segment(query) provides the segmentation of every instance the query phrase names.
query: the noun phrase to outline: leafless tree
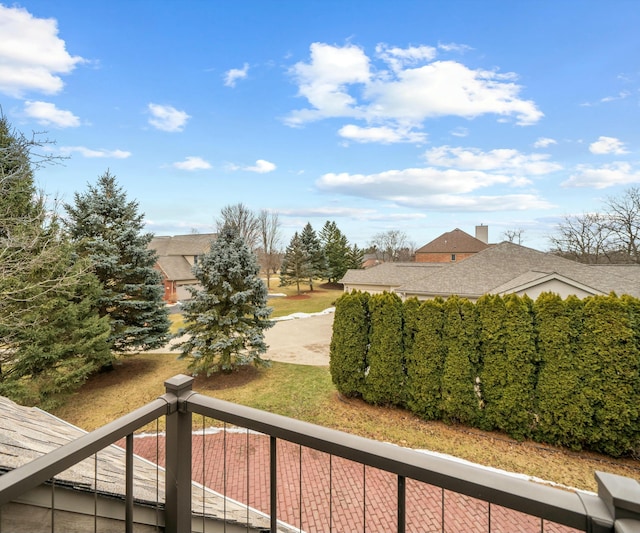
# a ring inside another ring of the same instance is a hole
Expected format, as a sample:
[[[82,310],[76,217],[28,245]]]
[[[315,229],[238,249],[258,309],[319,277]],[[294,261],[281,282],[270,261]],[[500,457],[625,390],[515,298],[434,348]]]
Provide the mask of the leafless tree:
[[[271,275],[279,271],[281,262],[280,241],[281,237],[280,230],[280,222],[278,213],[262,209],[257,217],[260,234],[261,247],[258,255],[262,268],[266,275],[267,281],[267,288],[270,288],[270,281]]]
[[[251,250],[255,252],[261,240],[259,220],[255,213],[242,203],[231,205],[227,205],[222,208],[219,217],[216,221],[217,228],[219,232],[224,226],[232,226],[245,241]]]
[[[513,243],[520,245],[522,244],[523,238],[524,230],[520,228],[513,230],[505,230],[502,235],[504,240]]]
[[[390,230],[375,234],[370,242],[370,247],[374,248],[380,259],[384,262],[390,262],[411,261],[415,251],[415,244],[409,241],[407,235],[403,231],[395,230]]]
[[[557,233],[549,238],[554,252],[579,262],[596,264],[610,261],[610,256],[612,249],[612,233],[607,216],[599,213],[586,213],[578,216],[565,216],[562,221],[558,224]]]
[[[606,226],[610,232],[614,247],[616,251],[621,254],[624,261],[629,262],[640,263],[640,189],[636,187],[628,189],[621,197],[610,197],[606,203],[608,209]]]

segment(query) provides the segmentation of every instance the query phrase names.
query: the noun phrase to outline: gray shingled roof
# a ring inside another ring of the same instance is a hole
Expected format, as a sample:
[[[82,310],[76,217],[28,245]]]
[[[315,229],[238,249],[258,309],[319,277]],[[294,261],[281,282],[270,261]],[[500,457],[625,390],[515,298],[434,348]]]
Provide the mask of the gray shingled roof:
[[[489,245],[461,230],[457,228],[452,231],[445,233],[418,249],[415,253],[476,253],[486,249]]]
[[[209,251],[212,241],[216,239],[216,234],[211,233],[205,234],[191,234],[171,236],[156,236],[150,242],[149,247],[157,251],[159,256],[192,256],[201,255]]]
[[[340,282],[344,284],[356,284],[388,286],[399,286],[411,281],[424,277],[427,272],[444,267],[445,263],[410,263],[390,262],[385,263],[366,269],[351,269],[347,271]]]
[[[195,279],[191,264],[186,258],[202,255],[210,251],[211,245],[217,234],[210,233],[205,234],[193,234],[170,236],[157,236],[152,239],[148,247],[154,249],[158,255],[157,264],[167,279],[174,281],[190,281]]]
[[[0,471],[9,471],[21,466],[85,434],[85,432],[40,409],[23,407],[0,395],[0,409],[2,413],[0,420]],[[57,483],[72,487],[77,490],[124,498],[125,490],[125,450],[113,445],[97,453],[97,480],[94,476],[96,465],[93,457],[79,463],[55,477]],[[219,494],[207,489],[204,494],[201,486],[194,484],[192,507],[195,513],[215,519],[225,517],[227,521],[240,524],[247,524],[247,507],[230,500],[226,500]],[[164,501],[164,470],[142,458],[134,456],[134,501],[155,505],[157,489],[160,501]],[[262,513],[250,509],[249,520],[251,527],[269,529],[269,519]],[[292,531],[283,524],[279,531]],[[156,489],[156,479],[159,485]]]
[[[549,253],[539,251],[508,242],[491,246],[459,263],[452,263],[421,278],[412,280],[397,288],[398,292],[413,294],[445,295],[456,294],[475,298],[487,293],[507,292],[521,285],[554,273],[578,284],[591,288],[593,292],[607,294],[613,291],[620,295],[625,294],[640,297],[639,273],[631,267],[626,269],[613,266],[591,266],[574,262]]]

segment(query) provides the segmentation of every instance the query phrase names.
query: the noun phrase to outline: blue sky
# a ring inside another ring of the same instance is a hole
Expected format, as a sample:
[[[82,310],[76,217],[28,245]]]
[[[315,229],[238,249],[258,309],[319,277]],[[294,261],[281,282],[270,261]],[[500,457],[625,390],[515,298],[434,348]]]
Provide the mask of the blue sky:
[[[488,224],[490,242],[500,242],[504,231],[523,229],[523,244],[545,250],[555,225],[564,216],[602,209],[604,200],[640,183],[640,4],[635,0],[492,1],[488,0],[409,1],[351,0],[291,1],[27,0],[0,4],[0,106],[11,123],[22,132],[46,131],[55,155],[70,156],[62,165],[40,169],[36,176],[40,188],[68,202],[109,168],[130,198],[138,201],[150,231],[160,235],[213,231],[221,207],[242,202],[250,208],[278,211],[282,223],[284,244],[309,221],[318,232],[327,220],[334,220],[351,241],[365,246],[374,234],[392,229],[402,230],[417,247],[456,227],[473,234],[475,225]]]

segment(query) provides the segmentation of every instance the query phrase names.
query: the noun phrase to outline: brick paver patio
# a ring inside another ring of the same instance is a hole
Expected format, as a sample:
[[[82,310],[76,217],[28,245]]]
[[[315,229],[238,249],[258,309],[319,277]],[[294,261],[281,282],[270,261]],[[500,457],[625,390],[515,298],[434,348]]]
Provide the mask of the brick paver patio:
[[[278,441],[277,453],[278,475],[278,518],[306,532],[381,533],[396,531],[397,519],[397,481],[394,475],[313,450],[283,441]],[[244,432],[218,432],[204,435],[193,433],[193,479],[221,494],[266,513],[270,514],[269,436]],[[408,479],[406,485],[406,532],[424,533],[428,532],[469,533],[481,532],[508,533],[549,532],[567,533],[575,530],[552,523],[541,524],[541,519],[492,505],[490,511],[487,503]],[[164,437],[160,435],[134,438],[134,453],[164,467]]]

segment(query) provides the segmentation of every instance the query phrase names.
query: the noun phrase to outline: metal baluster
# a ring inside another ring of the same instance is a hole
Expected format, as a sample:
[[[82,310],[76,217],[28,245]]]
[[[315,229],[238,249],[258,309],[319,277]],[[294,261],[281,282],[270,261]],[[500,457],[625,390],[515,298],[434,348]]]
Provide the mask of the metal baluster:
[[[397,509],[398,514],[397,521],[397,529],[398,533],[405,533],[406,529],[406,477],[398,475],[397,480],[398,484],[397,495]]]
[[[159,520],[160,509],[159,494],[159,469],[160,471],[159,462],[159,418],[156,418],[156,457],[155,461],[156,467],[156,531],[160,531]]]
[[[133,514],[134,510],[133,501],[133,433],[126,435],[126,459],[125,470],[126,468],[125,479],[126,486],[125,493],[125,529],[126,533],[133,533]]]
[[[488,502],[488,533],[491,533],[491,504],[492,503]]]
[[[333,533],[332,524],[333,526],[332,508],[333,510],[332,499],[332,461],[333,455],[329,455],[329,514],[330,512],[329,521],[329,529],[330,533]]]
[[[202,521],[202,529],[203,533],[206,533],[205,506],[206,499],[205,494],[205,472],[206,474],[205,465],[205,428],[206,420],[204,415],[202,415],[202,496],[203,500],[202,505],[202,514],[203,512]]]
[[[227,505],[227,469],[226,452],[227,448],[226,443],[227,429],[227,425],[224,421],[223,428],[223,494],[224,492],[223,505],[224,508],[223,513],[223,533],[226,533],[226,527],[227,519],[226,515]]]
[[[300,533],[302,533],[302,507],[303,503],[302,498],[302,445],[299,445],[299,529]]]
[[[97,487],[98,479],[98,458],[97,453],[94,456],[94,533],[97,533],[97,527],[98,505]]]
[[[445,491],[443,487],[441,490],[441,532],[444,533],[445,529]]]
[[[51,533],[54,533],[55,529],[55,478],[51,478],[51,483]]]
[[[366,533],[366,466],[363,462],[363,533]]]
[[[249,460],[249,430],[247,427],[246,432],[246,482],[247,486],[246,499],[246,527],[247,533],[249,533],[249,501],[250,497],[249,478],[249,469],[250,465]]]
[[[277,441],[276,437],[270,436],[270,511],[271,515],[270,524],[271,533],[277,533]]]

